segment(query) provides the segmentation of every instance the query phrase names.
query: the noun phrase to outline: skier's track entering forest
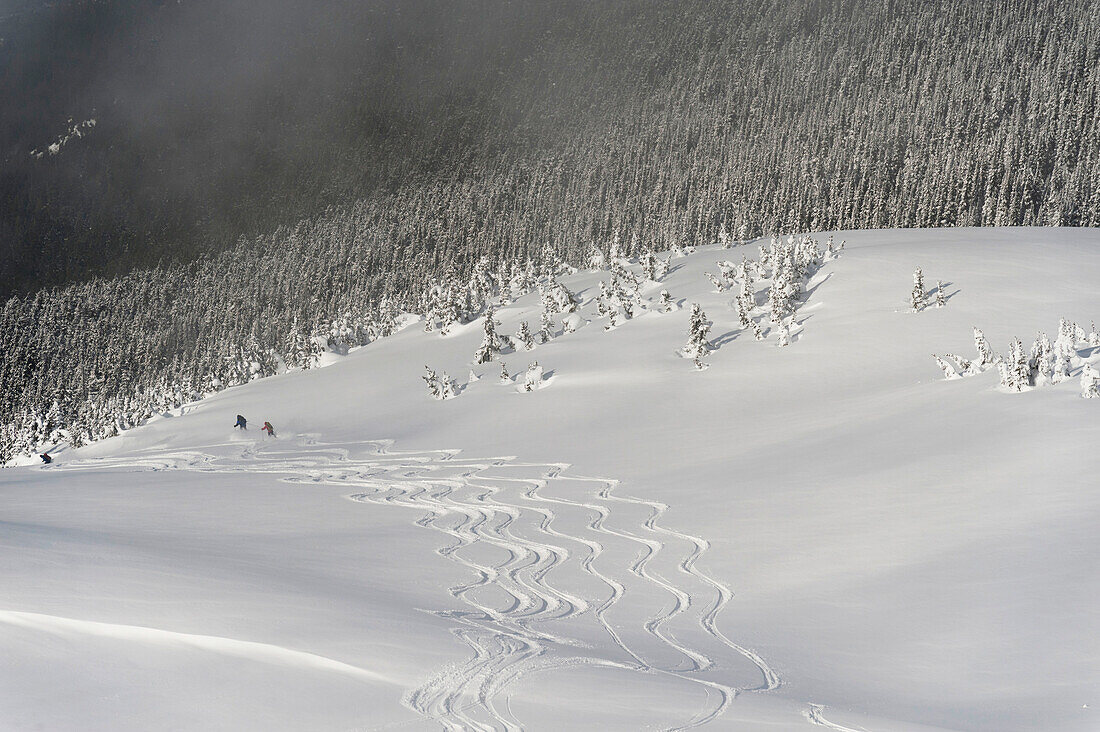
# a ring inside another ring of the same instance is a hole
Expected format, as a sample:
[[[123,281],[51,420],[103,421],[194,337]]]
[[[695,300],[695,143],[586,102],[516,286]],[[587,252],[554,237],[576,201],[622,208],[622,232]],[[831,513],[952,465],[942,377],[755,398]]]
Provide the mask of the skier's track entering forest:
[[[618,494],[616,480],[566,475],[567,464],[521,463],[510,457],[482,459],[460,458],[458,450],[394,451],[390,441],[321,444],[311,435],[296,441],[207,445],[193,451],[71,461],[54,470],[131,469],[269,473],[289,483],[349,486],[349,500],[414,509],[416,525],[444,533],[449,541],[436,552],[460,566],[470,578],[447,590],[462,608],[431,611],[453,622],[453,634],[472,651],[465,663],[443,669],[404,696],[403,703],[423,717],[439,721],[446,730],[510,730],[523,728],[510,710],[508,688],[520,679],[539,672],[589,665],[671,677],[688,682],[704,692],[702,709],[669,729],[684,730],[705,725],[723,714],[739,692],[776,690],[781,679],[757,653],[730,640],[718,627],[718,616],[734,596],[730,589],[695,566],[709,546],[706,540],[659,525],[668,505]],[[731,682],[755,666],[761,683],[749,687]]]

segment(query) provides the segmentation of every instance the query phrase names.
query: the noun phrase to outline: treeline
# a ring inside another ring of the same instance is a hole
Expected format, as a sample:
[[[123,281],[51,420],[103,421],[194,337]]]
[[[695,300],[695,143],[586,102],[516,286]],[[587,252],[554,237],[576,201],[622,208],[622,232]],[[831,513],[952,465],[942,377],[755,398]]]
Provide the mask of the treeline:
[[[327,89],[350,96],[341,107],[339,147],[309,125],[312,155],[282,139],[276,102],[258,140],[284,155],[249,173],[246,184],[231,190],[215,175],[210,189],[230,212],[239,201],[240,219],[222,218],[221,229],[312,211],[302,223],[246,238],[223,252],[14,299],[5,305],[0,326],[0,423],[69,424],[85,410],[98,425],[127,410],[138,393],[208,387],[239,379],[226,363],[292,360],[339,318],[352,318],[371,338],[384,309],[421,309],[429,282],[449,271],[465,277],[483,255],[501,270],[544,259],[545,248],[579,266],[594,245],[606,248],[617,234],[631,253],[714,240],[723,225],[737,239],[775,232],[877,227],[982,225],[1100,225],[1100,5],[1094,0],[1045,1],[789,0],[760,3],[707,1],[584,3],[523,23],[537,3],[485,1],[476,8],[502,37],[499,54],[474,17],[439,16],[418,37],[396,34],[418,49],[371,57],[376,70],[399,58],[444,58],[455,69],[452,88],[402,96],[400,83],[384,75],[359,77],[392,102],[380,112],[355,96],[355,83]],[[54,157],[55,166],[111,128],[102,113],[95,130]],[[479,52],[455,46],[467,32],[479,41]],[[124,200],[125,185],[107,196],[104,206]],[[210,166],[231,164],[212,154]]]

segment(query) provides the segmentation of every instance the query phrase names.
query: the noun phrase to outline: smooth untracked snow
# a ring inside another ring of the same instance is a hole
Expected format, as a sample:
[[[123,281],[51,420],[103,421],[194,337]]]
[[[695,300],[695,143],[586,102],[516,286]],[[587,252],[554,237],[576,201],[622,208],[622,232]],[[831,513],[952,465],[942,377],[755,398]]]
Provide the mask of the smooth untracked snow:
[[[56,455],[54,465],[0,470],[0,729],[404,729],[521,727],[529,729],[704,729],[1091,730],[1100,727],[1100,582],[1095,569],[1100,498],[1100,400],[1080,398],[1078,378],[1013,395],[998,389],[996,371],[945,381],[930,354],[973,355],[972,326],[981,327],[998,353],[1042,330],[1054,337],[1061,316],[1086,326],[1100,315],[1100,233],[1087,230],[962,230],[846,232],[847,248],[812,277],[785,348],[741,330],[730,290],[718,294],[705,275],[719,261],[759,256],[755,245],[674,258],[669,275],[643,292],[654,309],[607,332],[593,305],[600,273],[582,272],[562,280],[582,301],[580,330],[504,357],[514,381],[501,384],[499,361],[473,366],[482,322],[460,326],[445,338],[414,325],[319,370],[286,374],[235,388],[109,441]],[[694,301],[713,323],[704,372],[680,355]],[[425,364],[440,373],[481,375],[446,401],[432,400],[421,378]],[[534,293],[496,311],[502,335],[540,321]],[[948,291],[946,307],[908,310],[915,268]],[[231,430],[237,413],[276,425],[278,440]],[[518,389],[535,359],[544,371],[540,389]],[[656,313],[663,288],[679,308]],[[1077,366],[1100,355],[1081,347]]]

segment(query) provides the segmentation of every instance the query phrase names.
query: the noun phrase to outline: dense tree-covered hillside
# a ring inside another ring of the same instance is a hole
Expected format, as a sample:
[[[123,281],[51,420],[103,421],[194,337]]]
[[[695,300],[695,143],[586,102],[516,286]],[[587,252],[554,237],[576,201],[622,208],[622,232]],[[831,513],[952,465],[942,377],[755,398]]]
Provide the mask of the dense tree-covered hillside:
[[[287,357],[293,342],[353,311],[382,317],[382,304],[420,307],[434,278],[466,278],[483,255],[498,269],[545,259],[545,247],[576,263],[618,235],[629,252],[716,239],[721,227],[740,239],[770,232],[875,227],[1035,224],[1093,226],[1100,222],[1100,7],[1095,0],[951,3],[904,0],[540,3],[528,1],[277,4],[100,0],[64,3],[0,20],[0,89],[8,101],[0,118],[0,292],[20,293],[3,308],[0,421],[71,421],[75,415],[177,379],[203,380],[237,348]],[[78,281],[64,290],[39,287]]]

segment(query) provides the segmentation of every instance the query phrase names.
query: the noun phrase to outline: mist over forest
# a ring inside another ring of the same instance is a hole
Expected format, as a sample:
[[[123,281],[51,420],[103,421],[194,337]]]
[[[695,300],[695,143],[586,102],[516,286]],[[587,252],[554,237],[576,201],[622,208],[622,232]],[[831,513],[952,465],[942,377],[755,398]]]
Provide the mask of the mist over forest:
[[[153,407],[309,362],[301,344],[315,337],[354,347],[380,336],[395,311],[425,313],[432,290],[467,282],[479,266],[500,273],[560,260],[579,266],[617,240],[625,256],[715,241],[722,231],[739,240],[770,234],[864,228],[1100,224],[1100,8],[1095,0],[979,0],[609,1],[243,0],[74,0],[16,3],[0,15],[0,312],[0,420],[13,434],[46,433],[80,422],[78,443],[140,421]],[[8,438],[8,451],[28,449],[34,438]]]
[[[43,4],[0,19],[0,95],[5,101],[0,122],[0,147],[4,163],[0,176],[0,241],[6,255],[0,265],[0,295],[83,278],[93,273],[116,274],[166,259],[182,261],[305,217],[326,207],[397,186],[415,172],[431,173],[503,140],[521,124],[542,86],[567,83],[572,68],[592,61],[599,49],[582,23],[584,3],[452,3],[424,0],[394,2],[253,0],[162,2],[154,0],[101,0]],[[96,120],[95,130],[55,155],[32,156],[66,132],[69,121]],[[617,12],[607,3],[600,13]]]

